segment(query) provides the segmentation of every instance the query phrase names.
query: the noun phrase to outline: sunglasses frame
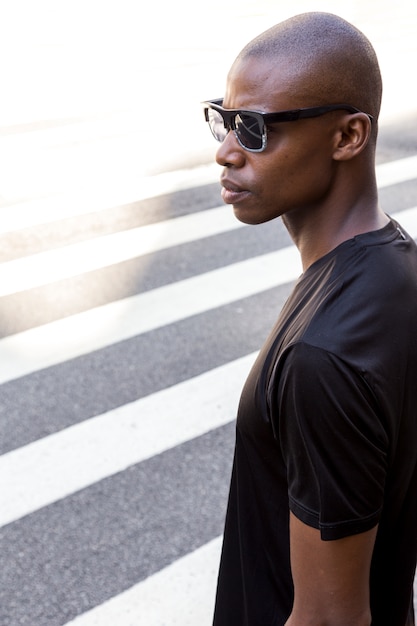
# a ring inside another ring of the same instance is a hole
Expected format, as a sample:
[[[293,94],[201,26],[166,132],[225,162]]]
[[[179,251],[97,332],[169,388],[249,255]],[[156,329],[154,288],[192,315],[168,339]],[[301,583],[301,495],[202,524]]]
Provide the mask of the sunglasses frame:
[[[332,111],[340,110],[344,110],[350,113],[362,113],[362,111],[351,105],[345,104],[335,104],[274,112],[268,113],[242,109],[226,109],[222,106],[223,100],[221,97],[203,102],[205,118],[206,122],[210,123],[209,114],[209,109],[213,109],[219,113],[223,119],[224,127],[227,131],[233,130],[236,138],[240,146],[247,151],[252,152],[260,152],[264,151],[267,145],[267,125],[279,122],[290,122],[302,119],[312,118],[320,116]],[[243,144],[238,135],[235,120],[237,115],[243,115],[251,116],[256,119],[262,132],[260,137],[262,144],[260,148],[249,148]],[[212,133],[215,139],[221,143],[224,141],[217,137],[209,124]],[[366,114],[373,123],[373,116],[367,113]]]

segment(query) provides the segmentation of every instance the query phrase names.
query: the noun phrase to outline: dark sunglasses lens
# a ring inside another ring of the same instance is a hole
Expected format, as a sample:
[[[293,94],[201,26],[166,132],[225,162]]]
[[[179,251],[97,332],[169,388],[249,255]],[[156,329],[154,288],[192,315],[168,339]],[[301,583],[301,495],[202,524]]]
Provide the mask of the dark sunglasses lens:
[[[250,150],[261,150],[263,146],[263,131],[259,119],[249,114],[240,113],[235,116],[235,132],[241,144]]]
[[[222,143],[226,137],[228,131],[225,127],[224,121],[222,116],[219,112],[212,108],[208,108],[207,113],[207,119],[212,133],[216,140]]]

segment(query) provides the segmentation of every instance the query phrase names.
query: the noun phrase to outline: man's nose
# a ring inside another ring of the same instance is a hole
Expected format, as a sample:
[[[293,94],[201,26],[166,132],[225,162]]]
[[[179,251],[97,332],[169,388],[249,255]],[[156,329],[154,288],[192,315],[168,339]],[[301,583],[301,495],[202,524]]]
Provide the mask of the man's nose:
[[[242,167],[246,159],[246,152],[240,145],[233,130],[229,130],[224,140],[218,149],[216,155],[216,162],[222,166],[229,166]]]

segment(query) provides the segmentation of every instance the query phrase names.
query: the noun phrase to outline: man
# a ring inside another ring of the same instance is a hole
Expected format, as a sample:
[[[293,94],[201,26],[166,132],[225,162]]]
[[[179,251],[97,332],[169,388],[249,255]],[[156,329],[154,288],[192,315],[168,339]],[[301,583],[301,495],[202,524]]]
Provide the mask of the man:
[[[243,390],[237,418],[236,445],[214,617],[214,626],[407,626],[413,624],[412,590],[416,559],[417,523],[417,249],[413,239],[379,207],[375,175],[375,152],[382,87],[376,54],[366,37],[349,23],[329,13],[307,13],[283,22],[257,37],[242,50],[229,72],[224,99],[205,103],[205,116],[220,144],[216,160],[222,167],[222,196],[243,223],[256,224],[281,217],[300,253],[304,270],[258,357]]]

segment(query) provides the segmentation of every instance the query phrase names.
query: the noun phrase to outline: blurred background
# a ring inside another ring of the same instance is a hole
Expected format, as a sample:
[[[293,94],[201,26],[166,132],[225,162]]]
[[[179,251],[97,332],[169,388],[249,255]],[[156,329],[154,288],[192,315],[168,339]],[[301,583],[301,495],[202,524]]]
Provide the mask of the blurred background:
[[[0,4],[0,81],[2,92],[0,116],[2,183],[0,192],[4,202],[47,193],[66,192],[82,185],[92,188],[135,184],[143,176],[193,166],[210,161],[214,152],[212,141],[202,120],[200,101],[223,94],[227,70],[237,53],[248,40],[271,25],[296,13],[311,10],[332,11],[353,22],[369,36],[379,56],[385,89],[381,121],[388,122],[415,111],[417,90],[412,68],[416,55],[415,31],[417,19],[417,7],[411,0],[400,0],[394,3],[387,0],[298,0],[288,3],[277,0],[238,1],[201,3],[187,0],[144,3],[137,0],[37,0],[17,0]]]
[[[238,223],[220,200],[219,168],[214,162],[216,145],[204,121],[200,101],[223,95],[227,72],[238,52],[250,39],[277,22],[303,11],[320,10],[337,13],[363,30],[376,48],[385,82],[377,162],[381,206],[417,238],[417,3],[411,0],[262,0],[194,1],[95,0],[0,0],[0,626],[210,626],[234,441],[234,418],[242,384],[253,360],[301,270],[298,256],[279,220],[252,228]]]

